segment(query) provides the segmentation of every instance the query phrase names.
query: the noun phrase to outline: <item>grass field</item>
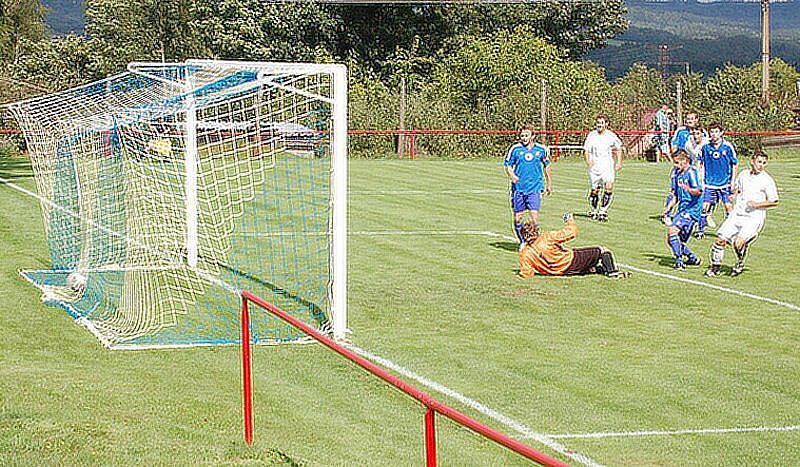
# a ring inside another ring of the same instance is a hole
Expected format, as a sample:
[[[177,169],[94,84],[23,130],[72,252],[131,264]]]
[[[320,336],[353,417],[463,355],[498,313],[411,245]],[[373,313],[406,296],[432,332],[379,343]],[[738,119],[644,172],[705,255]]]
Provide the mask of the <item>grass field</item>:
[[[781,190],[782,204],[771,212],[742,277],[705,279],[700,268],[674,273],[662,226],[654,216],[661,210],[669,167],[633,161],[622,169],[609,224],[598,224],[578,216],[580,232],[575,247],[599,243],[614,249],[620,262],[638,269],[630,279],[615,281],[598,277],[517,279],[516,245],[511,240],[509,202],[501,166],[495,161],[356,161],[351,162],[349,323],[352,343],[506,416],[503,422],[406,377],[408,381],[483,422],[563,460],[576,462],[525,436],[545,432],[572,451],[607,465],[788,465],[800,463],[800,330],[797,217],[800,182],[800,153],[783,152],[767,166]],[[37,201],[0,184],[0,443],[0,465],[256,463],[302,465],[419,465],[423,463],[422,410],[412,401],[317,345],[260,347],[255,354],[256,443],[248,449],[242,441],[238,347],[162,351],[110,352],[61,310],[41,305],[38,292],[18,275],[17,268],[47,268],[49,260]],[[439,460],[442,465],[525,465],[521,458],[438,417]],[[554,164],[555,194],[543,202],[543,226],[558,228],[562,211],[585,212],[585,171],[578,161],[564,160]],[[0,156],[0,175],[32,190],[34,181],[27,160]],[[703,433],[570,437],[564,435],[676,430],[710,430]],[[689,242],[706,262],[710,239]],[[781,430],[721,432],[715,430],[772,426]]]

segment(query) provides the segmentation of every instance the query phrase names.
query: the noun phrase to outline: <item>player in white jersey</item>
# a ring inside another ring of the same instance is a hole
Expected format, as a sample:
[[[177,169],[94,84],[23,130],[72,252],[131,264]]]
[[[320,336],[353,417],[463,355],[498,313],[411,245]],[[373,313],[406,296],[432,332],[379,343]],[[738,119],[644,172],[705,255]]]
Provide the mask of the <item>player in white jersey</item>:
[[[768,155],[762,151],[756,151],[752,156],[750,162],[750,168],[741,172],[736,180],[734,191],[735,203],[732,211],[717,232],[717,238],[712,246],[711,253],[711,266],[706,272],[707,276],[711,277],[720,275],[720,268],[724,255],[724,247],[732,243],[737,256],[737,261],[731,272],[732,277],[743,273],[747,250],[749,245],[757,236],[763,227],[766,217],[766,209],[778,205],[779,200],[777,188],[773,178],[763,169],[768,161]]]
[[[599,115],[596,119],[596,129],[589,133],[583,145],[585,158],[588,168],[590,183],[589,199],[591,208],[589,217],[602,221],[608,221],[607,212],[612,201],[615,176],[615,172],[621,170],[622,150],[622,142],[614,132],[608,129],[608,118],[604,115]],[[600,200],[600,188],[604,190],[602,200]]]

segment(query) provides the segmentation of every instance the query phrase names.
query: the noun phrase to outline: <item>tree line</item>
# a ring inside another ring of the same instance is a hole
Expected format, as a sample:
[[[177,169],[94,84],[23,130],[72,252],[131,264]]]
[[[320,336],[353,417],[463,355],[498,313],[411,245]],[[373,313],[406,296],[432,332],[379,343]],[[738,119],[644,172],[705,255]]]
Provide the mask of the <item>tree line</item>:
[[[579,60],[587,51],[601,48],[628,27],[623,0],[498,5],[348,5],[305,2],[272,3],[253,0],[86,0],[86,35],[48,39],[43,21],[45,12],[39,0],[0,0],[0,78],[11,78],[16,86],[0,79],[0,99],[7,101],[47,89],[52,91],[91,81],[122,71],[129,61],[180,61],[187,58],[344,62],[350,71],[350,128],[397,128],[400,82],[407,88],[405,125],[410,128],[464,128],[507,129],[538,122],[542,80],[546,82],[548,128],[588,128],[597,113],[608,114],[614,127],[642,128],[644,111],[674,100],[675,81],[682,81],[684,106],[735,129],[782,129],[790,126],[798,71],[777,59],[772,64],[773,101],[765,107],[759,101],[759,65],[723,68],[708,76],[696,74],[674,76],[664,82],[655,70],[636,64],[613,83],[595,63]],[[469,144],[450,137],[425,137],[417,152],[457,157],[496,154],[496,143]],[[354,155],[391,152],[392,141],[365,138],[351,141]]]

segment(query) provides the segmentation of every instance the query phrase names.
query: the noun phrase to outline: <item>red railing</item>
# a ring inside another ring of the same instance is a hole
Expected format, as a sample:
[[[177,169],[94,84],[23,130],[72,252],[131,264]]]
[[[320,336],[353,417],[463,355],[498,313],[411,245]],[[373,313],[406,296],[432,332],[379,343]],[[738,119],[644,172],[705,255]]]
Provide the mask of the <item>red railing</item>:
[[[348,131],[348,135],[359,137],[364,136],[401,136],[407,138],[408,158],[415,159],[416,155],[416,141],[418,137],[426,135],[478,136],[508,136],[517,134],[519,130],[505,129],[489,130],[483,129],[352,129]],[[587,135],[592,129],[553,129],[536,131],[542,138],[548,137],[553,148],[553,159],[558,159],[562,148],[560,144],[566,136]],[[800,136],[800,131],[726,131],[725,136]],[[632,129],[634,130],[613,130],[617,134],[624,137],[634,137],[633,141],[627,143],[642,145],[644,136],[660,134],[656,130],[651,130]],[[0,129],[0,134],[19,134],[22,130],[16,129]],[[298,134],[315,133],[324,133],[319,131],[312,131],[308,132],[298,132]],[[639,146],[639,153],[644,149]]]
[[[498,443],[528,459],[547,466],[566,466],[567,464],[548,456],[485,425],[440,402],[391,374],[382,368],[342,346],[329,337],[317,331],[300,320],[290,315],[250,292],[242,291],[242,354],[245,440],[248,445],[253,442],[253,415],[250,353],[251,349],[249,325],[249,303],[252,302],[307,334],[322,344],[418,401],[426,408],[424,419],[426,458],[426,466],[431,467],[436,465],[435,414],[438,413]]]
[[[501,129],[495,130],[478,129],[474,130],[462,129],[406,129],[402,130],[394,129],[368,129],[360,130],[355,129],[347,131],[349,135],[358,136],[403,136],[408,138],[408,158],[415,159],[415,146],[417,137],[425,135],[482,136],[493,136],[516,135],[520,130]],[[559,155],[559,143],[563,141],[564,136],[573,135],[587,135],[592,129],[552,129],[550,130],[539,130],[535,132],[542,137],[546,136],[550,138],[554,148],[553,157],[557,159]],[[725,136],[800,136],[800,131],[726,131]],[[630,130],[615,130],[613,130],[618,136],[639,137],[634,143],[641,144],[643,136],[654,135],[661,133],[655,130],[634,129]]]

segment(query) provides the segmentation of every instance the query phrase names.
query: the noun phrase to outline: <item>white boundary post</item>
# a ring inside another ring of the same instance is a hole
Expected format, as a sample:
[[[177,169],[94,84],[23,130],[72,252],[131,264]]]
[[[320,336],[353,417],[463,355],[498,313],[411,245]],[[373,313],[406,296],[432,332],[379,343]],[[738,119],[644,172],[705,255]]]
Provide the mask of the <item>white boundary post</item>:
[[[333,335],[336,340],[344,340],[347,327],[347,210],[348,162],[347,129],[347,68],[343,65],[333,65],[333,95],[332,156],[332,173],[331,177],[332,203],[332,254],[331,261],[333,282],[332,291],[331,309],[333,318]]]
[[[198,253],[198,203],[197,188],[198,154],[196,132],[197,127],[196,114],[196,105],[190,71],[187,65],[185,83],[187,104],[185,130],[185,160],[186,184],[185,189],[186,221],[186,235],[187,265],[193,268],[197,267]]]

